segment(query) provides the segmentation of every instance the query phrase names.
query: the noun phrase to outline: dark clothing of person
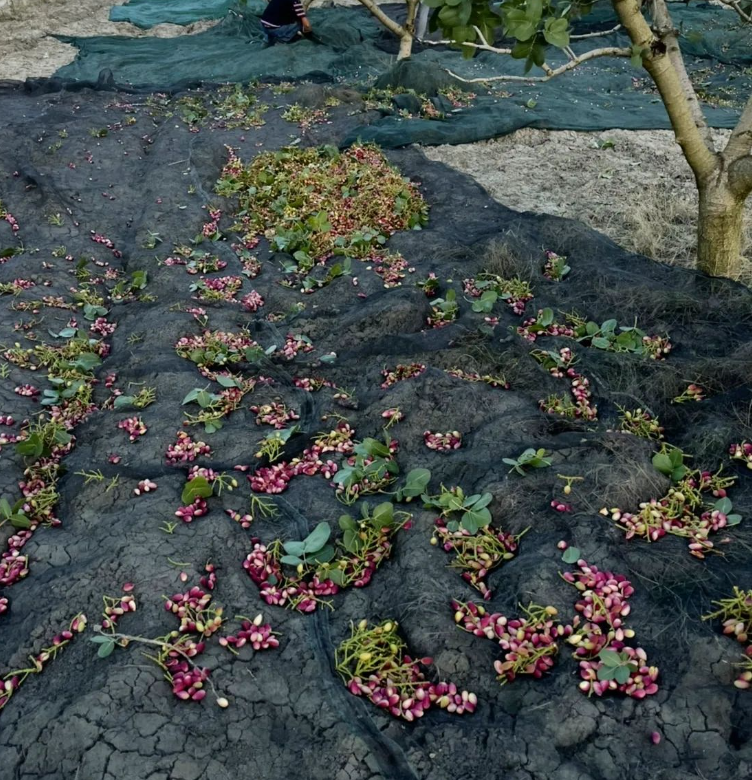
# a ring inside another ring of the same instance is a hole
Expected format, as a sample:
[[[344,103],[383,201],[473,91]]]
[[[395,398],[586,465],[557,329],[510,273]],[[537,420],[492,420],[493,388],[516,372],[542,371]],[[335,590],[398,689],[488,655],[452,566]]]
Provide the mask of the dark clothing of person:
[[[264,12],[261,17],[261,26],[268,29],[274,29],[296,24],[301,25],[301,20],[306,14],[301,0],[270,0]]]
[[[267,46],[272,46],[276,43],[289,43],[302,37],[302,25],[300,21],[294,23],[273,28],[262,25],[262,31],[265,37]]]

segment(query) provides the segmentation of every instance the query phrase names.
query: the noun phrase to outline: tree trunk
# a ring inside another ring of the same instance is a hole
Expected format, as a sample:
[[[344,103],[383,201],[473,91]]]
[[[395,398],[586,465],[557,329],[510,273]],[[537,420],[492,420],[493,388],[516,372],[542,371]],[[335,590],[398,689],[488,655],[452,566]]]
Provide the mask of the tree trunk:
[[[398,55],[398,61],[405,59],[410,58],[412,50],[413,40],[413,36],[409,32],[400,38],[400,43]]]
[[[725,181],[698,183],[699,196],[697,268],[713,276],[722,276],[738,280],[741,270],[742,242],[745,197],[734,194]]]

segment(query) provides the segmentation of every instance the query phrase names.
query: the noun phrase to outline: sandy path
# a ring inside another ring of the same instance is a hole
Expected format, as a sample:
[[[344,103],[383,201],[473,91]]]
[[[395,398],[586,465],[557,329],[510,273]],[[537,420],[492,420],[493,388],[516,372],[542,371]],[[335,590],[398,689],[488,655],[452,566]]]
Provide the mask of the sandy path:
[[[523,129],[505,137],[475,144],[426,148],[425,153],[430,159],[439,160],[472,176],[497,200],[511,208],[578,219],[606,234],[626,248],[666,262],[689,266],[694,265],[697,197],[692,174],[670,130],[638,131],[614,130],[592,133]],[[742,279],[752,283],[752,265],[749,248],[752,231],[748,228],[747,239],[748,251]],[[716,146],[721,146],[729,131],[714,131]]]
[[[50,76],[59,68],[75,59],[76,49],[49,36],[53,34],[82,36],[111,35],[171,37],[199,32],[213,25],[215,21],[204,21],[185,27],[169,24],[158,25],[147,32],[127,23],[113,23],[108,19],[111,6],[121,3],[104,3],[99,0],[0,0],[0,27],[2,34],[0,41],[0,80]]]

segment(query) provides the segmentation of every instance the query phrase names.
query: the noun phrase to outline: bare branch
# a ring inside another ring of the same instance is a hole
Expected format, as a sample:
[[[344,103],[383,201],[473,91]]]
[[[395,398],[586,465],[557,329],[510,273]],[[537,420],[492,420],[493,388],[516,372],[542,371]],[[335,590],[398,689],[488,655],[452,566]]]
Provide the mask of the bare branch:
[[[499,48],[486,44],[480,43],[482,44],[470,43],[471,42],[462,43],[452,40],[440,40],[438,41],[422,40],[420,44],[430,46],[465,46],[476,49],[490,52],[502,55],[510,55],[512,50],[507,48]]]
[[[618,31],[622,28],[622,24],[618,24],[610,30],[599,32],[595,32],[577,35],[571,35],[569,40],[581,40],[591,38],[604,36],[609,35]]]
[[[447,69],[450,75],[465,83],[480,83],[496,81],[541,82],[545,82],[568,71],[572,70],[578,66],[590,60],[602,57],[631,57],[632,53],[629,48],[609,47],[595,49],[578,56],[557,68],[543,65],[546,76],[527,76],[505,75],[482,78],[466,79]],[[506,50],[487,49],[481,45],[473,45],[473,47],[505,53],[510,53]]]
[[[488,41],[479,27],[473,25],[473,28],[478,36],[480,40],[482,45],[486,46],[490,45]]]

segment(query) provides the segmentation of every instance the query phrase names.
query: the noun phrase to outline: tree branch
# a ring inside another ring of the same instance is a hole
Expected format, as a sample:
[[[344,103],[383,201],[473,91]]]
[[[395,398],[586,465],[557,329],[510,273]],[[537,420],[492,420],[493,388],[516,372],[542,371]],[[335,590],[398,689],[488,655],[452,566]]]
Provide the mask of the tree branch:
[[[750,97],[747,102],[740,118],[731,135],[723,152],[723,157],[729,164],[749,154],[752,149],[752,97]]]
[[[471,79],[465,79],[451,71],[447,69],[448,73],[464,83],[481,83],[495,81],[545,82],[568,71],[572,70],[578,66],[590,60],[602,57],[631,57],[632,53],[629,48],[609,47],[589,51],[570,60],[565,64],[555,68],[544,65],[546,76],[527,76],[505,75]],[[502,50],[475,44],[462,44],[485,50],[494,51],[498,53],[510,53],[510,50]]]
[[[734,194],[745,200],[752,190],[752,156],[748,155],[732,162],[728,168],[728,178],[729,186]]]
[[[717,161],[710,133],[683,63],[676,36],[664,0],[654,0],[653,5],[654,20],[659,31],[657,35],[652,31],[643,15],[640,0],[613,0],[613,5],[621,23],[626,30],[633,44],[642,50],[643,64],[657,86],[669,116],[677,140],[697,179],[707,179],[717,168]]]
[[[692,83],[688,75],[678,41],[677,33],[669,13],[665,0],[652,0],[652,9],[655,25],[655,31],[660,39],[666,46],[669,59],[680,81],[683,91],[688,102],[696,125],[702,137],[706,147],[714,154],[715,150],[710,131]]]
[[[502,55],[511,55],[512,48],[498,48],[490,45],[480,29],[475,26],[473,28],[481,41],[479,44],[470,42],[460,43],[456,41],[446,39],[437,41],[423,40],[420,42],[424,45],[435,46],[465,46],[479,50],[486,51]]]
[[[404,30],[414,37],[415,25],[415,19],[419,4],[419,0],[407,0],[407,16]]]
[[[752,23],[752,15],[744,10],[738,0],[718,0],[721,4],[733,10],[740,18],[745,23]]]
[[[581,40],[591,38],[604,36],[609,35],[618,31],[622,28],[622,24],[618,24],[610,30],[599,32],[593,32],[585,34],[575,35],[570,35],[570,40]]]
[[[407,30],[400,25],[384,13],[374,0],[359,0],[360,3],[366,7],[369,12],[389,30],[398,37],[401,38],[407,34]]]

